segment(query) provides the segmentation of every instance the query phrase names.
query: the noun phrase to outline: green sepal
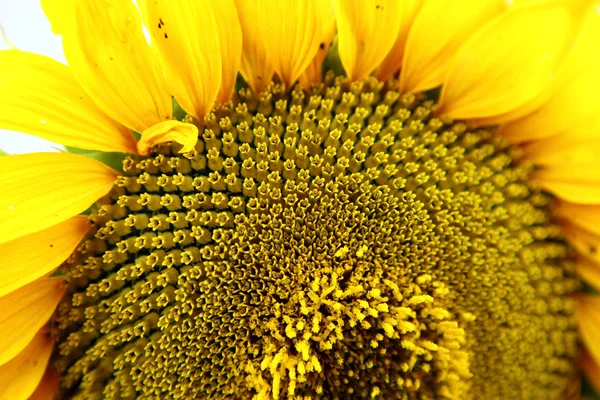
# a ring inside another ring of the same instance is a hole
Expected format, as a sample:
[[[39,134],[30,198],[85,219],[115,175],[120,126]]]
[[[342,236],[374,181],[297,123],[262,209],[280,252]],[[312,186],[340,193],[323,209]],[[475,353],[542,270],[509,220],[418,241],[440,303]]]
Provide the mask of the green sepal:
[[[585,378],[582,383],[582,387],[581,392],[582,396],[583,396],[590,400],[600,400],[600,394],[596,393],[595,391]]]
[[[593,387],[590,384],[587,378],[583,377],[582,382],[581,391],[581,395],[589,400],[600,400],[600,393],[597,393]],[[584,282],[584,293],[593,293],[597,295],[598,291],[592,288]]]
[[[65,272],[59,268],[58,268],[49,276],[53,277],[60,276],[64,276],[65,274]]]
[[[600,292],[594,287],[589,284],[585,281],[582,280],[582,292],[588,294],[598,296],[600,295]]]
[[[119,172],[123,172],[123,168],[122,166],[123,162],[127,156],[127,155],[123,153],[111,152],[93,152],[84,155],[89,157],[101,162]]]
[[[238,73],[236,77],[235,89],[234,89],[237,94],[242,88],[247,88],[249,87],[247,83],[239,73]]]
[[[85,155],[96,152],[93,150],[79,149],[79,148],[68,146],[64,146],[66,151],[70,153],[82,155]]]
[[[339,54],[337,36],[333,42],[327,54],[323,63],[323,74],[330,70],[333,71],[336,76],[346,76],[345,71],[342,65],[341,60]]]
[[[174,96],[172,99],[173,115],[177,120],[182,121],[183,119],[187,114],[175,99]]]
[[[68,152],[85,156],[96,160],[106,165],[119,172],[123,172],[122,164],[123,160],[128,156],[124,153],[112,152],[105,152],[89,150],[82,149],[76,148],[69,146],[65,146],[65,148]]]
[[[434,88],[426,91],[425,93],[428,100],[431,100],[437,103],[438,99],[439,100],[441,93],[441,86]]]

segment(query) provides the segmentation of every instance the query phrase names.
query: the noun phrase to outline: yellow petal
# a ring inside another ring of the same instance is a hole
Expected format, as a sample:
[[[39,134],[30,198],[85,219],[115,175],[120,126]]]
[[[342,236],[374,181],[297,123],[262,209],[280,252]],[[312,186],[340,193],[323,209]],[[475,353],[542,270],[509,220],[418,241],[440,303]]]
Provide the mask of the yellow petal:
[[[0,244],[0,297],[5,295],[49,273],[58,267],[74,250],[89,229],[88,219],[84,216],[77,216],[38,232],[4,243]]]
[[[441,85],[445,74],[456,52],[466,39],[487,22],[504,11],[506,2],[502,0],[487,0],[483,1],[463,0],[429,0],[423,5],[415,19],[407,38],[404,59],[400,76],[400,91],[405,92],[415,92],[430,89]]]
[[[172,142],[177,142],[184,147],[179,151],[182,153],[193,150],[198,138],[198,128],[193,124],[170,120],[158,124],[151,127],[144,131],[138,145],[138,150],[141,155],[149,155],[153,146],[161,143]]]
[[[8,39],[2,27],[2,25],[0,25],[0,40],[4,45],[10,49],[17,49],[17,47],[12,44]]]
[[[501,132],[504,136],[513,142],[522,142],[536,139],[547,138],[562,134],[569,137],[578,136],[582,133],[594,133],[600,137],[600,131],[594,131],[591,126],[600,127],[600,104],[597,100],[597,94],[600,90],[600,76],[597,72],[600,68],[600,54],[597,50],[598,40],[600,36],[600,15],[597,11],[597,4],[591,4],[580,35],[553,82],[535,101],[523,110],[517,110],[521,115],[509,115],[505,115],[490,121],[482,121],[487,124],[494,124],[511,119],[515,120],[502,127]]]
[[[62,144],[84,149],[117,152],[134,153],[136,144],[134,137],[130,131],[110,118],[97,107],[77,82],[71,70],[66,66],[45,56],[14,50],[0,51],[0,128],[4,129],[20,131]]]
[[[526,104],[539,94],[551,81],[579,28],[583,2],[566,0],[543,2],[512,8],[486,25],[467,40],[454,57],[449,66],[444,80],[438,112],[448,117],[458,119],[471,119],[491,117],[506,113]]]
[[[600,298],[592,295],[577,295],[577,319],[579,323],[580,330],[583,341],[588,351],[594,359],[596,363],[600,363]]]
[[[242,33],[234,1],[232,0],[219,0],[210,3],[216,19],[222,59],[222,80],[220,89],[217,98],[221,103],[225,103],[230,99],[234,89],[241,60],[242,48]]]
[[[559,216],[582,228],[586,229],[600,236],[600,205],[587,205],[571,203],[562,201],[556,203],[554,209]]]
[[[254,93],[258,94],[264,90],[271,81],[274,73],[274,68],[267,56],[267,50],[260,37],[257,22],[262,10],[258,9],[258,0],[236,0],[236,5],[243,35],[243,52],[240,67],[240,73]]]
[[[43,10],[51,25],[52,32],[58,35],[62,35],[67,32],[72,28],[72,20],[74,13],[74,11],[77,0],[41,0],[41,5]]]
[[[405,0],[400,3],[401,9],[398,18],[401,23],[400,29],[391,50],[386,57],[381,63],[377,69],[375,76],[381,80],[387,80],[401,68],[404,56],[407,37],[414,20],[424,1],[422,0]]]
[[[54,346],[54,341],[45,330],[41,330],[35,336],[24,350],[20,354],[4,365],[0,365],[0,399],[5,400],[25,400],[34,393],[43,376]]]
[[[0,298],[0,308],[2,312],[0,316],[0,330],[3,336],[0,346],[0,366],[11,360],[27,346],[36,334],[48,321],[54,312],[56,307],[63,295],[65,290],[64,280],[60,277],[39,279],[11,293]]]
[[[116,172],[98,161],[79,155],[67,153],[34,153],[0,157],[0,180],[3,186],[3,191],[0,197],[0,244],[50,227],[84,211],[96,200],[110,191],[117,176]]]
[[[596,290],[600,290],[600,265],[596,263],[590,261],[580,256],[575,266],[575,269],[577,273],[584,281],[593,286]]]
[[[563,226],[563,232],[566,239],[579,253],[589,260],[596,263],[600,266],[600,236],[569,223],[565,223]]]
[[[594,359],[587,353],[589,352],[584,352],[581,358],[580,364],[583,371],[588,381],[593,387],[597,393],[600,392],[600,367],[599,362],[594,361]]]
[[[401,2],[396,0],[336,0],[335,7],[338,31],[338,39],[340,59],[349,78],[353,80],[362,79],[374,71],[385,58],[393,47],[401,27]]]
[[[332,44],[336,31],[336,21],[335,21],[333,4],[327,1],[319,1],[317,4],[318,7],[323,7],[322,13],[329,16],[323,21],[323,27],[321,30],[321,36],[318,51],[301,76],[300,81],[306,86],[311,83],[322,82],[323,73],[322,69],[323,63]]]
[[[306,69],[317,53],[323,36],[324,24],[328,24],[327,18],[333,19],[333,15],[327,15],[326,8],[318,4],[321,0],[287,1],[259,0],[258,5],[259,12],[257,22],[259,35],[267,50],[268,59],[281,80],[290,89]]]
[[[44,376],[38,385],[34,393],[30,396],[28,400],[53,400],[60,386],[60,376],[53,367],[48,367],[45,372]]]
[[[588,134],[592,134],[596,133],[597,137],[586,138],[578,137],[580,132],[565,133],[532,142],[530,145],[525,146],[525,151],[528,158],[538,165],[553,166],[558,166],[567,165],[571,166],[580,165],[598,165],[600,162],[600,125],[597,129],[588,127],[589,131],[584,129]],[[600,117],[598,121],[600,124]]]
[[[584,166],[576,166],[564,165],[566,166],[545,168],[533,174],[531,179],[538,182],[547,190],[553,193],[563,200],[583,204],[600,204],[600,166],[596,165]]]
[[[104,112],[120,123],[137,132],[141,132],[145,129],[157,123],[172,118],[172,101],[159,68],[158,61],[144,37],[139,12],[130,0],[78,0],[75,7],[65,5],[73,0],[63,0],[59,1],[45,0],[43,4],[45,11],[57,7],[70,7],[62,12],[64,19],[60,20],[64,24],[63,45],[66,58],[81,85]],[[51,19],[55,12],[48,12]]]
[[[183,0],[179,1],[159,0],[141,0],[138,1],[155,46],[159,49],[167,74],[167,80],[171,92],[183,109],[199,120],[203,120],[204,116],[211,110],[217,95],[221,87],[222,77],[221,45],[219,39],[219,30],[209,0]]]

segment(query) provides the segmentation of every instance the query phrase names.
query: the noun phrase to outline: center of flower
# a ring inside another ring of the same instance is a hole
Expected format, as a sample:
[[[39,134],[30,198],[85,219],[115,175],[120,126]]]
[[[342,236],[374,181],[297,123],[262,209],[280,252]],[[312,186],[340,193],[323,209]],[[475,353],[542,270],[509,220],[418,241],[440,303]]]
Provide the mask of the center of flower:
[[[400,95],[374,79],[351,83],[328,75],[325,84],[307,93],[298,89],[288,93],[276,84],[257,98],[244,89],[236,101],[215,111],[206,119],[195,151],[180,155],[174,145],[160,145],[153,157],[125,160],[123,174],[111,193],[91,215],[96,230],[63,267],[70,289],[55,318],[60,342],[52,362],[62,374],[62,394],[103,398],[185,398],[279,399],[297,396],[328,399],[451,399],[515,398],[562,399],[578,344],[572,302],[567,296],[579,287],[568,261],[568,252],[547,208],[550,198],[526,183],[532,166],[514,161],[517,151],[488,130],[469,131],[465,125],[431,117],[433,103],[423,95]]]

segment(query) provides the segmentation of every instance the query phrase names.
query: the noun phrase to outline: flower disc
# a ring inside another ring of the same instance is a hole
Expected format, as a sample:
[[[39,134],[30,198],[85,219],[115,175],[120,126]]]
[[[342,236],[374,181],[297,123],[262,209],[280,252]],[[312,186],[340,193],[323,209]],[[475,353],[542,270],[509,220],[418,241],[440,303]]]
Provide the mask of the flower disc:
[[[519,152],[488,130],[469,130],[465,124],[433,118],[432,103],[422,95],[401,95],[373,78],[353,83],[328,75],[324,84],[307,93],[298,89],[288,93],[275,84],[257,99],[244,89],[236,100],[214,111],[205,121],[196,150],[180,155],[174,145],[160,145],[153,156],[125,160],[123,175],[102,206],[90,215],[96,231],[63,267],[71,290],[59,308],[57,323],[60,341],[52,362],[62,374],[62,393],[76,398],[387,399],[561,399],[572,374],[577,342],[574,302],[567,296],[579,288],[568,259],[570,255],[549,210],[550,198],[526,182],[533,166],[516,160]]]

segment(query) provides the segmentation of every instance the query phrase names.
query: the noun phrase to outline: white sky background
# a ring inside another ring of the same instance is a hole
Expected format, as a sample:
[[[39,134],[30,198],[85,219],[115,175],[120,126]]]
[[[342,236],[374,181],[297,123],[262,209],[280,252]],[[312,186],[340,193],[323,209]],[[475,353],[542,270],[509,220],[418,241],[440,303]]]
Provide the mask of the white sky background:
[[[6,35],[13,45],[22,50],[42,54],[64,62],[64,57],[60,38],[52,33],[50,26],[40,6],[40,0],[0,0],[0,24],[3,28]],[[56,147],[61,146],[30,135],[0,129],[0,149],[10,154],[24,153],[42,151],[56,151]],[[0,39],[0,51],[8,48]]]

